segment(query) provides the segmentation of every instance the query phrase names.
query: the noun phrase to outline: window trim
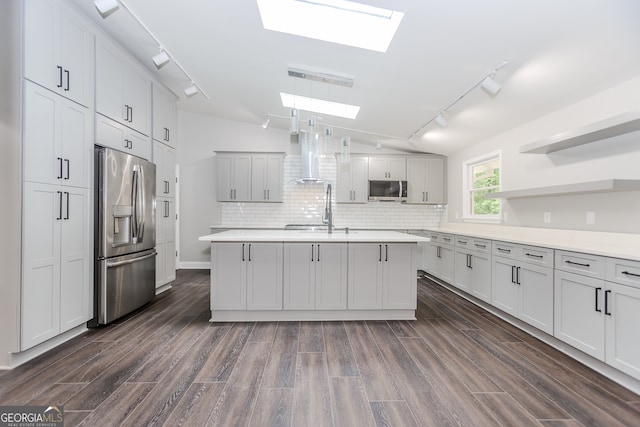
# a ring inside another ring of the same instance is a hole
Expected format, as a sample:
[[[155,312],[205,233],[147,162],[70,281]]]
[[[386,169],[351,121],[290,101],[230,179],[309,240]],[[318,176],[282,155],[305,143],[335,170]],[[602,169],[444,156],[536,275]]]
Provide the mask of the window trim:
[[[499,213],[495,215],[471,215],[471,209],[470,194],[472,189],[471,176],[471,168],[476,165],[497,159],[499,166],[499,187],[498,191],[501,191],[502,185],[502,150],[499,149],[467,160],[462,162],[462,200],[463,214],[462,219],[466,222],[495,223],[499,223],[502,218],[502,200],[499,200]]]

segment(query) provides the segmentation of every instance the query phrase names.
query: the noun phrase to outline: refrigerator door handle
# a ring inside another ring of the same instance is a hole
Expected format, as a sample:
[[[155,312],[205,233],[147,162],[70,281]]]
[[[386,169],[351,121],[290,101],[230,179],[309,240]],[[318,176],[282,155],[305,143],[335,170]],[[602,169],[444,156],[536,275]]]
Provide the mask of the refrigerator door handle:
[[[145,178],[145,174],[143,166],[139,164],[139,176],[137,184],[139,187],[136,201],[138,205],[135,211],[139,214],[138,221],[138,242],[142,242],[144,237],[145,225],[146,212],[146,208],[144,203],[145,199],[145,184],[144,186]]]
[[[138,236],[139,232],[138,228],[139,224],[138,201],[138,192],[139,188],[138,184],[139,178],[138,173],[138,169],[137,165],[133,167],[132,188],[132,194],[131,198],[132,204],[132,222],[131,226],[132,232],[132,243],[137,245],[138,241]]]
[[[154,251],[153,253],[140,257],[121,261],[111,262],[107,262],[106,267],[109,268],[117,267],[119,266],[131,264],[137,262],[157,256],[157,252]]]

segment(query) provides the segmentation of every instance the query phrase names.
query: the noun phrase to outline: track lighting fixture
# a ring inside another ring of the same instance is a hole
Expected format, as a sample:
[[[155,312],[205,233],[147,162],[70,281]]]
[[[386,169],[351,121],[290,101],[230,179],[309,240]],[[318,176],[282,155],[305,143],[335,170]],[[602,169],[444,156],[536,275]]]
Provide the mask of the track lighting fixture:
[[[271,118],[269,116],[266,121],[262,124],[262,128],[265,129],[267,129],[269,127]]]
[[[184,92],[187,97],[190,97],[198,93],[199,91],[198,87],[192,82],[191,85],[186,88],[185,88]]]
[[[349,136],[343,136],[341,142],[341,162],[344,163],[349,163],[350,161],[350,145],[351,141]]]
[[[444,128],[448,126],[448,122],[447,121],[442,115],[442,114],[437,115],[434,120],[437,125]]]
[[[497,95],[497,94],[501,89],[501,85],[497,83],[494,79],[494,76],[488,76],[483,80],[481,84],[481,88],[490,96],[493,97]]]
[[[101,16],[104,20],[106,18],[119,9],[119,5],[117,0],[94,0],[94,5]]]
[[[159,53],[155,55],[152,59],[157,69],[160,69],[170,61],[170,57],[164,49],[161,49]]]
[[[447,111],[453,106],[461,100],[473,90],[480,86],[490,97],[495,97],[501,89],[501,86],[494,79],[496,73],[507,65],[507,61],[501,61],[492,71],[488,73],[447,106],[441,110],[441,112],[428,121],[408,137],[408,142],[413,143],[413,137],[419,133],[427,126],[431,123],[434,122],[442,127],[446,127],[448,123],[446,119],[441,115],[446,111]]]
[[[289,129],[291,135],[297,135],[299,132],[298,114],[298,110],[294,107],[290,112],[290,125]]]

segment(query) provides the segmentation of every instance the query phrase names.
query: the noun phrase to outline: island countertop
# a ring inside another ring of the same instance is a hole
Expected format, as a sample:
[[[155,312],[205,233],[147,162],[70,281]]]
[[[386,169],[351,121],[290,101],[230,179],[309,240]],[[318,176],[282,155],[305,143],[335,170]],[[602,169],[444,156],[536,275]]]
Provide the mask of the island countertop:
[[[357,230],[351,231],[347,234],[344,230],[336,230],[332,234],[328,234],[326,230],[319,231],[299,230],[228,230],[199,237],[199,241],[220,242],[324,242],[344,242],[355,243],[378,242],[401,243],[410,243],[427,242],[431,240],[427,237],[392,231],[373,231]]]

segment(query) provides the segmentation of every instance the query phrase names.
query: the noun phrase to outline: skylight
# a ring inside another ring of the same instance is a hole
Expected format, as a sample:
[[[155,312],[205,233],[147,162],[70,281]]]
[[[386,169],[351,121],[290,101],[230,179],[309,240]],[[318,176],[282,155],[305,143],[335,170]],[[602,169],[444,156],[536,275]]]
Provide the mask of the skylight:
[[[400,12],[374,7],[351,1],[341,0],[257,0],[258,7],[261,15],[263,25],[266,29],[356,47],[381,52],[386,52],[390,43],[394,36],[404,14]]]
[[[356,118],[360,108],[361,107],[352,105],[339,103],[313,98],[306,97],[284,93],[280,93],[283,106],[289,108],[295,108],[302,110],[352,119]]]

